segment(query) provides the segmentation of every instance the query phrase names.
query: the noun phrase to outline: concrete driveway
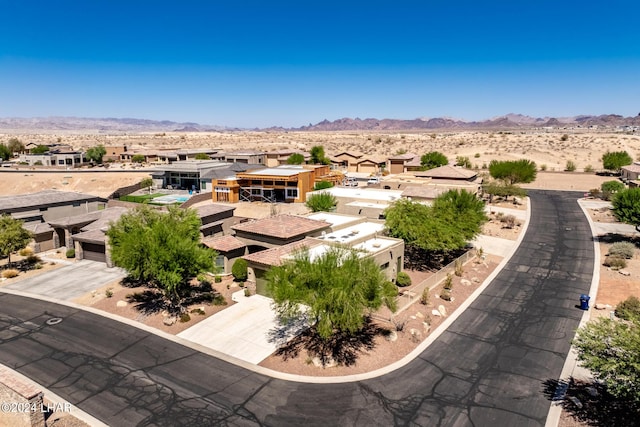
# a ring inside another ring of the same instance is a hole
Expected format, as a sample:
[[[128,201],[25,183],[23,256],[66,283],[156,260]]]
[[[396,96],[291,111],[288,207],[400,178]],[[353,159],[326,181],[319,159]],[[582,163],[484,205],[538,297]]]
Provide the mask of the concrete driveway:
[[[86,260],[81,260],[79,262],[50,271],[28,279],[23,280],[5,287],[7,289],[11,289],[68,301],[72,300],[82,295],[90,292],[118,279],[124,278],[126,275],[125,271],[119,268],[108,268],[105,263]]]
[[[178,336],[220,352],[251,363],[257,364],[275,352],[278,347],[297,334],[306,325],[302,323],[286,327],[280,326],[276,318],[276,313],[271,307],[272,299],[259,295],[253,295],[247,299],[241,291],[234,293],[233,298],[236,304],[206,319],[178,334]]]

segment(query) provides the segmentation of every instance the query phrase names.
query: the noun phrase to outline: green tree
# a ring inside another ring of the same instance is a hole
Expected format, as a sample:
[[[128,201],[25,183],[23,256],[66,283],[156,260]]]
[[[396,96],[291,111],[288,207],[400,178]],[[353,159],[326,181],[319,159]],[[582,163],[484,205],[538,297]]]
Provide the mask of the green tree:
[[[34,148],[31,151],[32,154],[42,154],[46,153],[50,150],[49,146],[45,145],[39,145]]]
[[[442,166],[447,165],[449,162],[447,158],[443,153],[437,151],[433,151],[425,154],[421,156],[421,165],[423,170],[427,170]]]
[[[106,148],[101,144],[96,146],[95,146],[88,149],[85,154],[85,157],[89,160],[96,163],[102,163],[102,159],[106,153]]]
[[[147,178],[143,178],[140,183],[140,188],[142,189],[149,188],[153,186],[153,179],[150,177],[145,177]]]
[[[606,181],[601,184],[602,198],[606,200],[610,200],[612,196],[621,191],[625,189],[625,185],[621,182],[616,180],[612,180],[610,181]]]
[[[248,276],[248,265],[247,261],[242,258],[237,258],[232,267],[232,274],[235,280],[243,282],[247,280]]]
[[[305,159],[304,160],[304,155],[300,153],[294,153],[289,156],[287,160],[287,164],[294,165],[299,165],[304,163]]]
[[[617,398],[630,401],[635,404],[640,404],[640,323],[636,317],[629,321],[614,320],[604,317],[588,323],[583,327],[579,329],[573,343],[577,351],[577,357],[581,364],[591,372],[605,387],[609,393]]]
[[[311,159],[311,163],[314,164],[322,164],[326,165],[330,164],[330,160],[325,154],[324,147],[320,145],[316,146],[313,146],[310,151]]]
[[[215,272],[214,260],[216,256],[215,251],[200,246],[200,230],[201,222],[195,210],[172,207],[165,213],[143,206],[123,215],[107,231],[111,246],[111,254],[114,264],[125,269],[131,278],[146,282],[151,286],[157,286],[168,299],[175,303],[181,298],[190,287],[189,280],[204,272]]]
[[[317,194],[313,194],[308,197],[305,205],[314,212],[329,211],[336,207],[337,203],[337,199],[330,193],[326,192],[322,192]]]
[[[12,156],[11,150],[4,144],[0,144],[0,158],[4,161],[9,160]]]
[[[633,188],[629,188],[616,193],[612,201],[612,208],[614,215],[618,221],[630,224],[635,226],[636,230],[640,231],[640,187]]]
[[[503,181],[508,185],[512,185],[520,183],[529,183],[535,180],[537,172],[535,162],[524,159],[511,161],[502,161],[492,160],[489,165],[489,172],[492,178]]]
[[[621,167],[632,164],[633,161],[631,156],[625,151],[619,151],[617,152],[607,152],[602,156],[602,160],[604,169],[616,172],[616,174],[620,172]]]
[[[389,282],[371,257],[362,257],[355,251],[340,247],[332,247],[324,253],[312,260],[308,251],[301,251],[280,266],[273,267],[266,273],[267,289],[274,300],[277,313],[284,319],[299,317],[301,305],[308,307],[306,314],[312,319],[320,337],[327,339],[337,332],[355,334],[364,327],[366,315],[384,305],[395,311],[397,290],[396,286]]]
[[[0,216],[0,256],[8,256],[8,263],[11,264],[11,253],[25,248],[32,239],[32,233],[23,228],[23,221],[14,219],[10,215],[4,214]]]
[[[484,210],[484,203],[471,193],[461,190],[451,190],[439,196],[430,206],[405,199],[401,199],[385,210],[385,226],[390,236],[403,239],[408,246],[413,246],[425,251],[434,251],[447,252],[461,249],[480,232],[481,226],[487,219]]]
[[[196,160],[210,160],[211,158],[208,154],[204,153],[197,153],[194,158]]]
[[[141,154],[136,154],[132,156],[131,161],[134,163],[143,163],[145,160],[145,156]]]
[[[10,138],[7,144],[7,146],[12,153],[17,153],[21,152],[25,150],[25,146],[24,145],[19,139],[15,138]]]

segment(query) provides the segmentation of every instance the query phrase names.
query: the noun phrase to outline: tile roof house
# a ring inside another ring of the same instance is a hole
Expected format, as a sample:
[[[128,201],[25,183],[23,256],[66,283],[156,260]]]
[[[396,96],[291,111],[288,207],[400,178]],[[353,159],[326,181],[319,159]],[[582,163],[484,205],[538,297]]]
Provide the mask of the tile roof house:
[[[201,243],[210,248],[215,250],[218,254],[215,261],[217,266],[225,273],[230,273],[235,260],[247,254],[247,245],[242,241],[231,235],[225,235],[221,236],[214,236],[204,237]]]
[[[640,162],[634,162],[633,164],[621,167],[621,178],[625,181],[637,181],[640,177]]]
[[[292,215],[278,215],[278,216],[254,220],[238,224],[231,227],[236,232],[236,237],[244,242],[249,246],[254,245],[266,248],[271,248],[275,246],[281,246],[299,240],[301,240],[308,236],[315,236],[320,235],[323,230],[326,230],[332,225],[325,221],[320,221]]]

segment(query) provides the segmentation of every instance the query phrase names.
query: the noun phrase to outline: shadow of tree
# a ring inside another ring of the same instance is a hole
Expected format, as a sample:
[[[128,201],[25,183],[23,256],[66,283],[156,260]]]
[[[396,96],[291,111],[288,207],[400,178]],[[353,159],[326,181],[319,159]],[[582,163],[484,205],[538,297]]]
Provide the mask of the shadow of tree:
[[[161,289],[155,288],[148,289],[142,292],[138,292],[127,296],[127,301],[133,304],[136,309],[143,314],[150,315],[165,311],[172,315],[178,315],[185,312],[189,306],[197,304],[208,303],[214,305],[226,305],[227,303],[223,296],[212,288],[210,282],[203,282],[197,285],[192,285],[187,288],[175,299],[169,298]],[[137,283],[134,287],[143,286],[145,285],[137,281],[127,283]]]
[[[640,414],[640,406],[634,402],[620,400],[609,394],[603,386],[596,382],[587,382],[571,378],[567,381],[548,380],[543,383],[543,392],[551,401],[562,406],[563,410],[576,420],[590,426],[606,427],[604,426],[627,426],[638,425]]]
[[[625,235],[617,233],[605,233],[607,234],[602,234],[597,237],[598,240],[605,243],[629,242],[634,244],[636,247],[640,247],[640,237],[634,236]]]
[[[375,346],[375,337],[379,335],[387,335],[389,331],[376,325],[370,318],[367,318],[362,329],[354,334],[343,331],[337,331],[330,337],[326,339],[322,338],[314,327],[310,327],[304,330],[298,335],[277,350],[275,354],[282,357],[286,360],[297,357],[303,349],[307,351],[310,357],[318,357],[324,367],[332,361],[340,365],[351,366],[356,363],[358,355],[362,352],[372,350]]]
[[[443,251],[427,251],[412,245],[405,246],[404,259],[404,269],[420,271],[429,271],[433,272],[439,270],[453,261],[465,253],[468,249],[454,250],[445,252]]]

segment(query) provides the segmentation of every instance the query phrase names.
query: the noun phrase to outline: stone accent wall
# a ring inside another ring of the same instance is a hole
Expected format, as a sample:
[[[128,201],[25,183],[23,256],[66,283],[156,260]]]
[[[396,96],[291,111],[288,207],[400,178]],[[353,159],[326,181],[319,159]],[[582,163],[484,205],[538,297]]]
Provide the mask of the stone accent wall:
[[[45,421],[43,407],[43,392],[38,388],[26,383],[16,376],[12,371],[5,367],[0,366],[0,403],[4,404],[2,410],[0,410],[0,426],[23,427],[45,427]],[[22,411],[26,405],[37,410],[29,411]],[[14,409],[20,409],[18,412]]]

